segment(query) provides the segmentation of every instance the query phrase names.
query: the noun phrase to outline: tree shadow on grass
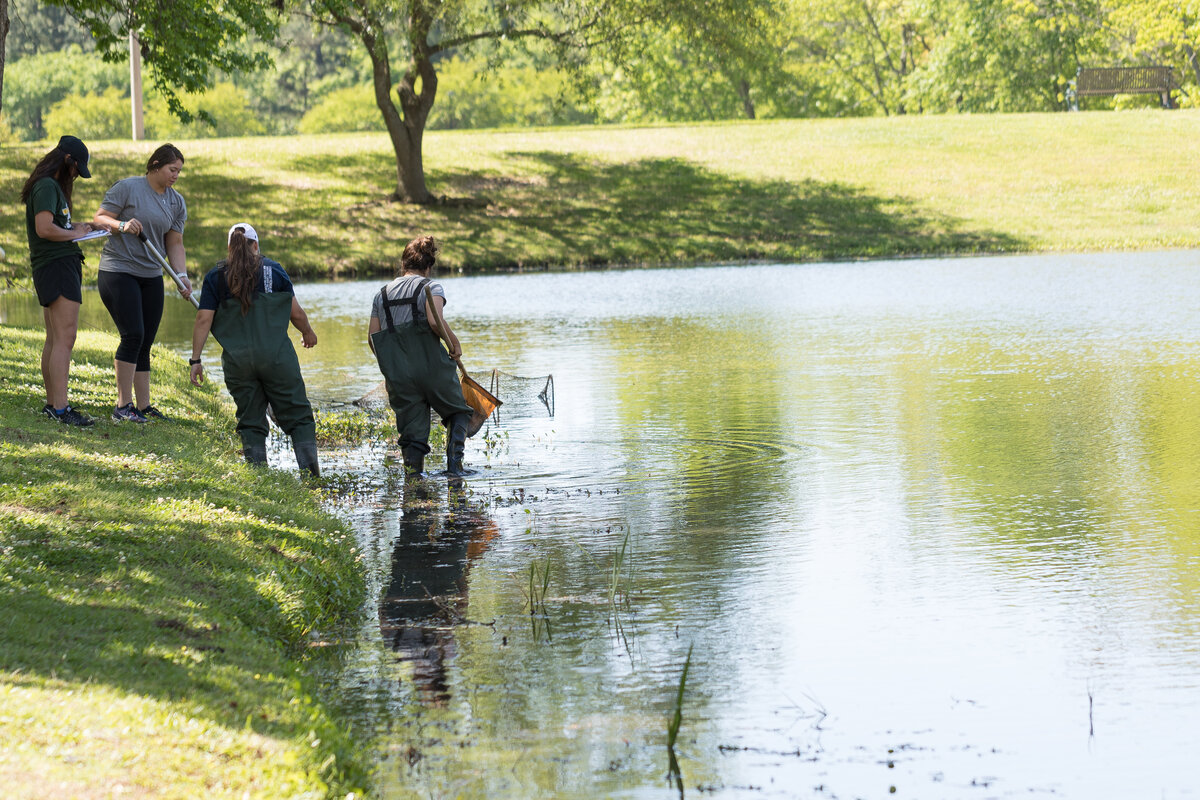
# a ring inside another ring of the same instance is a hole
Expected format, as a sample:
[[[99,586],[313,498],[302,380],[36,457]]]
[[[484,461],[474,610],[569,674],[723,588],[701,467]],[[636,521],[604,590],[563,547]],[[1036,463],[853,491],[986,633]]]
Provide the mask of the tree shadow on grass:
[[[409,236],[429,232],[444,239],[443,264],[468,269],[702,263],[758,260],[803,261],[1012,251],[1025,248],[1023,240],[1002,232],[972,229],[961,220],[925,208],[908,198],[875,196],[855,186],[815,181],[754,180],[719,172],[680,158],[647,159],[615,164],[570,152],[509,152],[500,170],[431,170],[427,176],[434,191],[453,197],[487,197],[486,209],[447,204],[416,206],[388,201],[381,191],[373,198],[332,209],[328,215],[342,241],[313,241],[304,247],[330,264],[355,248],[344,239],[365,231],[373,237],[368,260],[359,259],[354,269],[369,272],[381,265],[394,265]],[[360,157],[329,155],[296,159],[291,166],[301,172],[342,176],[363,187],[378,184],[381,176],[366,169]]]
[[[905,198],[875,196],[853,186],[809,180],[801,182],[751,180],[713,171],[682,159],[648,159],[625,163],[600,163],[569,154],[546,152],[512,153],[513,173],[541,175],[543,181],[522,183],[501,180],[489,187],[487,179],[458,173],[437,177],[454,191],[495,193],[494,206],[488,210],[489,222],[499,216],[505,222],[499,227],[481,223],[461,246],[470,252],[464,261],[509,262],[501,235],[542,242],[544,252],[562,254],[546,263],[574,264],[639,263],[757,260],[814,260],[1008,251],[1022,247],[1021,239],[1000,232],[971,230],[959,220],[923,208]],[[466,214],[448,208],[447,218],[463,220]]]
[[[578,153],[519,151],[499,155],[499,168],[430,169],[426,175],[432,192],[454,198],[487,198],[491,203],[483,208],[445,204],[416,206],[387,199],[394,189],[395,165],[387,153],[281,156],[270,170],[234,170],[224,163],[190,162],[180,188],[188,200],[190,217],[185,236],[193,276],[201,275],[225,254],[225,232],[231,223],[249,220],[263,236],[263,251],[296,276],[333,277],[395,272],[405,243],[416,234],[430,233],[443,239],[443,266],[471,270],[502,268],[704,263],[771,260],[783,262],[1012,251],[1029,248],[1021,238],[997,231],[975,229],[951,215],[927,208],[911,198],[874,195],[857,186],[819,181],[754,180],[711,169],[679,157],[613,162]],[[105,175],[141,174],[145,168],[134,156],[113,156],[105,160]],[[77,206],[90,214],[102,191],[99,184],[82,187]],[[13,252],[3,268],[13,275],[20,257]],[[87,250],[92,270],[98,248]],[[15,178],[4,184],[19,192]]]

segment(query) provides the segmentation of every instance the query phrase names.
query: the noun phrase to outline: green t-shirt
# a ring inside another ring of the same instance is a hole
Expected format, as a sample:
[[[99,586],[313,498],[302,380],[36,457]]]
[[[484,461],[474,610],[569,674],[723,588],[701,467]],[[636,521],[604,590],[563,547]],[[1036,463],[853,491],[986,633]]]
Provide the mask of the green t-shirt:
[[[60,227],[69,229],[71,225],[70,208],[66,197],[56,180],[50,177],[44,177],[35,183],[30,193],[26,209],[26,221],[31,263],[34,270],[39,268],[56,259],[73,256],[82,258],[82,251],[76,241],[49,241],[37,235],[35,218],[38,213],[48,211],[52,213],[54,223]]]

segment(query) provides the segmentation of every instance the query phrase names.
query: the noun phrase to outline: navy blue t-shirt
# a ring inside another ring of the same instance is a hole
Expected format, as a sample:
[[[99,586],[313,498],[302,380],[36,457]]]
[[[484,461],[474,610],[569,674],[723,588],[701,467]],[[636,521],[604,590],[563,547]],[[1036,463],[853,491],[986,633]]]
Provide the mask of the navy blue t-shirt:
[[[224,301],[233,297],[224,274],[226,262],[222,260],[204,276],[198,309],[216,311]],[[262,261],[264,270],[260,271],[256,289],[260,292],[267,292],[265,273],[269,270],[271,277],[270,292],[278,293],[283,292],[294,293],[294,286],[280,264],[263,256]]]

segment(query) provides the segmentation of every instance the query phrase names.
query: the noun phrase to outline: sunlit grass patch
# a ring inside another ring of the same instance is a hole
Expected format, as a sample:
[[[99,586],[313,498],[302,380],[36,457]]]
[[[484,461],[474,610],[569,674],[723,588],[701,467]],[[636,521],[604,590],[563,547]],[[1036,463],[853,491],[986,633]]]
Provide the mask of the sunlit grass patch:
[[[351,621],[363,602],[361,569],[349,530],[318,507],[318,496],[291,472],[249,469],[237,456],[232,415],[211,386],[191,388],[181,359],[161,353],[155,379],[156,402],[172,419],[138,426],[111,422],[102,413],[111,400],[112,337],[94,332],[80,335],[70,384],[71,401],[99,418],[93,429],[72,429],[39,415],[41,386],[22,378],[37,366],[43,332],[0,328],[0,608],[0,775],[5,775],[6,797],[103,796],[122,791],[168,797],[321,797],[353,790],[365,784],[365,767],[356,757],[357,746],[320,700],[303,662],[310,657],[309,637],[327,635]]]
[[[189,786],[209,796],[233,796],[238,789],[252,797],[321,796],[287,769],[289,742],[244,727],[222,726],[179,708],[178,704],[118,691],[97,683],[84,685],[56,680],[28,681],[21,675],[0,675],[0,697],[4,726],[21,731],[22,736],[0,751],[0,774],[5,775],[5,797],[18,798],[116,796],[188,797]],[[214,759],[230,766],[226,775],[214,781],[210,763]],[[149,748],[141,746],[150,739],[156,744]]]

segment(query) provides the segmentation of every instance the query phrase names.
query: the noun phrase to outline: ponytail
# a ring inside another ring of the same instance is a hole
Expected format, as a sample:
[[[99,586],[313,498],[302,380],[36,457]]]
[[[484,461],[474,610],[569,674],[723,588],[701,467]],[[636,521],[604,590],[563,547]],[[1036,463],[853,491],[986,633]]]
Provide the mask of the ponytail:
[[[261,255],[254,250],[253,241],[245,235],[244,229],[237,227],[230,233],[225,273],[226,281],[232,295],[240,301],[243,315],[247,313],[256,296],[257,283],[262,261]]]

